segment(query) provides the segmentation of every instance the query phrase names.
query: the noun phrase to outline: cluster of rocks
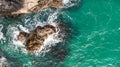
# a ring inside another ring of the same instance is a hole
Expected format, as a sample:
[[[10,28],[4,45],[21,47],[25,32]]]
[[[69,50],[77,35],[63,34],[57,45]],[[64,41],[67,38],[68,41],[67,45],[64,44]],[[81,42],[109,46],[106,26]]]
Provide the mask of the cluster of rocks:
[[[38,12],[42,10],[43,9],[51,7],[54,8],[61,8],[62,6],[62,0],[0,0],[0,16],[2,16],[6,15],[4,16],[9,15],[16,15],[29,13],[34,12]]]
[[[62,0],[0,0],[0,16],[14,16],[24,14],[35,12],[38,12],[42,10],[42,9],[49,8],[57,8],[57,9],[62,7],[63,5]],[[56,29],[57,28],[52,25],[46,25],[43,27],[39,26],[34,29],[34,30],[29,33],[25,32],[20,32],[18,36],[17,35],[18,40],[22,42],[25,46],[26,50],[31,51],[29,52],[39,50],[43,44],[45,40],[45,39],[49,38],[47,37],[57,32]],[[59,25],[60,29],[62,29],[59,33],[59,34],[63,34],[64,31],[65,33],[65,26],[63,25]],[[59,51],[58,54],[60,53],[61,54]],[[61,35],[60,37],[62,37]]]
[[[40,49],[40,48],[43,44],[46,38],[47,40],[48,36],[54,34],[52,33],[56,33],[56,28],[54,26],[50,25],[46,25],[43,27],[39,26],[35,28],[32,32],[28,33],[24,32],[20,32],[18,36],[18,40],[22,42],[25,46],[27,50],[31,52],[31,51],[35,51]]]

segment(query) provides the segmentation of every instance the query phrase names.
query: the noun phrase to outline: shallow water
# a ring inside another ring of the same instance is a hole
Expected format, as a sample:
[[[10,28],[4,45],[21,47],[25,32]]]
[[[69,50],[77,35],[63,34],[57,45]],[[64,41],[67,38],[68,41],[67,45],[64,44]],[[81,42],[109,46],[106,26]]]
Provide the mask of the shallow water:
[[[71,0],[66,0],[70,2],[65,5],[65,8],[59,10],[51,9],[47,9],[39,13],[35,14],[33,14],[25,15],[21,17],[16,19],[6,18],[1,17],[0,20],[0,24],[4,25],[3,26],[2,32],[4,37],[0,42],[1,53],[5,54],[3,55],[11,65],[11,67],[23,67],[21,66],[28,67],[120,67],[120,35],[119,37],[120,31],[120,6],[120,1],[118,0],[82,0],[79,4],[77,0],[72,0],[76,2],[74,3],[70,3]],[[48,48],[48,50],[44,50],[43,52],[35,53],[26,53],[21,45],[16,45],[18,44],[13,45],[12,38],[14,35],[13,36],[13,32],[18,30],[17,26],[21,25],[26,28],[30,31],[34,29],[36,25],[43,25],[51,22],[55,20],[60,20],[65,21],[61,23],[66,23],[70,28],[69,36],[68,36],[66,41],[55,44],[50,45],[48,46],[53,46],[52,48]],[[66,57],[61,57],[57,55],[57,51],[61,51],[65,56]],[[68,6],[72,6],[71,5],[73,6],[68,8]],[[51,50],[49,52],[49,49],[53,49]]]

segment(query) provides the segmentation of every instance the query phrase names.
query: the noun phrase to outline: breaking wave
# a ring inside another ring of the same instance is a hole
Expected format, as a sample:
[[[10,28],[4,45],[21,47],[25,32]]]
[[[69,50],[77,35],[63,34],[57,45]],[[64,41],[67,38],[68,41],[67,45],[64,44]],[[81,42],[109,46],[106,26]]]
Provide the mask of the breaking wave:
[[[25,19],[25,23],[22,25],[23,24],[9,25],[8,28],[7,35],[10,35],[9,40],[9,45],[10,43],[9,47],[11,48],[15,48],[13,49],[12,50],[24,53],[25,54],[27,54],[28,53],[26,49],[25,48],[25,47],[21,42],[17,40],[17,35],[18,35],[20,31],[28,32],[28,33],[34,29],[35,29],[35,27],[39,26],[43,26],[47,24],[54,25],[52,26],[56,27],[57,32],[55,34],[51,35],[44,41],[44,46],[43,44],[42,48],[37,51],[36,51],[33,53],[37,55],[42,53],[42,54],[49,51],[51,49],[48,49],[52,46],[55,46],[57,42],[58,43],[63,41],[63,39],[64,35],[65,34],[61,35],[63,34],[60,35],[63,36],[63,37],[60,37],[59,38],[60,33],[59,35],[60,29],[57,25],[60,23],[54,20],[56,20],[58,16],[58,11],[54,12],[52,11],[54,10],[49,9],[47,10],[50,10],[51,14],[50,12],[46,21],[41,21],[43,20],[39,21],[40,19],[39,20],[37,19],[36,19],[36,16],[38,17],[37,18],[40,16],[39,14],[39,16],[37,15],[34,16],[33,18],[29,18]],[[47,11],[46,9],[45,11]],[[34,20],[31,20],[32,19]]]

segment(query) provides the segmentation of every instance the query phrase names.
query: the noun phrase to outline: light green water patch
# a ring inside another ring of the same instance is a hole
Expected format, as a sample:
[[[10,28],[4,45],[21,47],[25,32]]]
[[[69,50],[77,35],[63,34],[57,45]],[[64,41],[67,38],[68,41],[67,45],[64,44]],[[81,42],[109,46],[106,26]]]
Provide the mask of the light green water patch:
[[[69,46],[69,47],[71,50],[68,56],[65,61],[64,65],[66,66],[73,67],[104,67],[102,66],[111,67],[119,67],[120,55],[120,34],[120,18],[120,1],[118,0],[83,0],[82,3],[82,4],[79,9],[70,10],[68,11],[68,15],[72,18],[74,26],[74,32],[76,32],[77,33],[73,34],[73,39],[70,41]],[[78,30],[77,32],[75,31]]]

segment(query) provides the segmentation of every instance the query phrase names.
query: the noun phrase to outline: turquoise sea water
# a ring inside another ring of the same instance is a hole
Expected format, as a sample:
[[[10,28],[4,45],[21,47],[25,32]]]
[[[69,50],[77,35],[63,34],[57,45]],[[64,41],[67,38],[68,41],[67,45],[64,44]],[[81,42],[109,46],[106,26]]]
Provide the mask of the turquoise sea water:
[[[11,63],[11,67],[120,67],[120,34],[120,8],[120,0],[82,0],[80,3],[73,7],[65,9],[59,10],[57,15],[58,17],[59,15],[58,20],[62,20],[67,22],[66,23],[71,28],[70,33],[71,33],[68,37],[68,39],[64,42],[56,44],[53,49],[55,49],[54,50],[41,54],[37,55],[33,54],[25,54],[21,48],[17,48],[17,50],[15,49],[15,45],[11,46],[9,45],[12,45],[11,41],[12,39],[11,38],[13,34],[11,34],[14,29],[15,31],[18,24],[23,25],[23,26],[28,28],[33,29],[36,24],[38,23],[42,23],[46,21],[47,21],[48,17],[49,16],[54,14],[55,10],[50,10],[42,11],[41,13],[26,15],[17,19],[5,18],[1,18],[0,20],[0,24],[4,25],[3,26],[3,30],[2,31],[6,40],[1,40],[1,44],[0,45],[2,52],[4,52],[4,57],[6,57],[9,63],[10,62]],[[57,55],[56,56],[56,51],[60,51],[58,50],[63,50],[65,54],[64,53],[65,57],[63,58],[62,58]],[[12,31],[11,29],[12,27]]]

